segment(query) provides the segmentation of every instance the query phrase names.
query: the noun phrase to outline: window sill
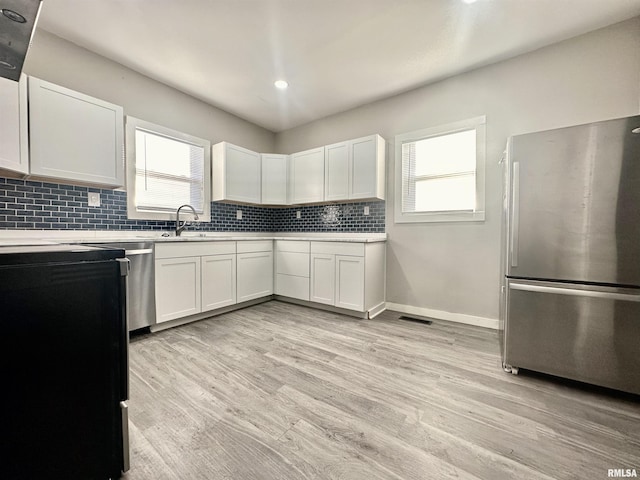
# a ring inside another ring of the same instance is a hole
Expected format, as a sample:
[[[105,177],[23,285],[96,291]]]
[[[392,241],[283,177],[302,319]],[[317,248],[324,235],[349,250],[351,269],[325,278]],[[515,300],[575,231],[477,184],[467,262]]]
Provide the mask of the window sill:
[[[129,210],[126,217],[130,220],[163,221],[176,221],[176,212],[163,212],[153,211],[137,210],[133,211]],[[188,210],[182,209],[180,216],[180,221],[198,222],[193,219],[193,214]],[[204,213],[198,214],[200,222],[210,222],[210,210],[206,210]]]
[[[394,223],[439,223],[462,222],[483,222],[485,219],[485,211],[477,211],[473,212],[469,211],[460,211],[458,212],[435,212],[427,213],[423,212],[411,213],[407,213],[395,212]]]

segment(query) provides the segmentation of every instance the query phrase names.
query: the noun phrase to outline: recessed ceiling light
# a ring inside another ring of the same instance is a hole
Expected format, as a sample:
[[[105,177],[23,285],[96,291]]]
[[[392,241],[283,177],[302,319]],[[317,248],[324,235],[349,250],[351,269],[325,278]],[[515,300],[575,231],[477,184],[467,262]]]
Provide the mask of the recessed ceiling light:
[[[274,82],[274,86],[279,89],[283,90],[287,88],[288,88],[289,84],[284,80],[278,80]]]
[[[478,0],[462,0],[464,3],[469,4],[475,3]]]
[[[640,134],[640,127],[634,129],[633,128],[632,133],[636,134]]]

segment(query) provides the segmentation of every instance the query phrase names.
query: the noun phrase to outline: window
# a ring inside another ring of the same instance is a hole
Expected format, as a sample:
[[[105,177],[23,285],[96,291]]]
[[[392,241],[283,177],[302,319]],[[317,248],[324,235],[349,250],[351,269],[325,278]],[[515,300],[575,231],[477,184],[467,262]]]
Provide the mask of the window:
[[[135,219],[174,220],[176,211],[179,206],[186,204],[192,205],[202,221],[210,221],[210,142],[138,119],[127,116],[127,160],[128,218]]]
[[[396,170],[395,223],[413,222],[475,221],[484,220],[484,169],[485,147],[485,117],[478,117],[464,121],[396,136]]]

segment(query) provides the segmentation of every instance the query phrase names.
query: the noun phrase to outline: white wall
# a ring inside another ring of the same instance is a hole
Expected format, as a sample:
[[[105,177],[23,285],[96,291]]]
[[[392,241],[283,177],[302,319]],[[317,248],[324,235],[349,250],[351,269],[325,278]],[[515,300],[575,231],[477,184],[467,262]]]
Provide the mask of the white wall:
[[[123,106],[125,114],[133,116],[193,135],[210,140],[214,143],[225,140],[258,151],[273,151],[275,139],[274,133],[212,106],[99,55],[89,51],[41,29],[36,29],[32,46],[29,50],[24,67],[25,73],[80,92]]]
[[[501,172],[498,163],[509,135],[637,114],[640,110],[640,16],[633,19],[515,58],[314,122],[276,135],[276,151],[287,153],[379,132],[389,143],[387,173],[387,302],[431,310],[445,318],[494,322],[498,318],[501,205]],[[479,116],[487,115],[486,219],[483,223],[443,224],[395,224],[393,218],[394,174],[394,135],[401,133]]]

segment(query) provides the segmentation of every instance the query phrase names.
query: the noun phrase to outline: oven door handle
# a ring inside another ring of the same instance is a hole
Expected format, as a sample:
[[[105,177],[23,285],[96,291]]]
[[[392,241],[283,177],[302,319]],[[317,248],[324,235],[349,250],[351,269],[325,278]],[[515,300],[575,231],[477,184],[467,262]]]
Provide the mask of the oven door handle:
[[[121,401],[120,404],[121,415],[122,435],[122,473],[127,472],[130,468],[130,447],[128,417],[128,403],[125,401]]]

